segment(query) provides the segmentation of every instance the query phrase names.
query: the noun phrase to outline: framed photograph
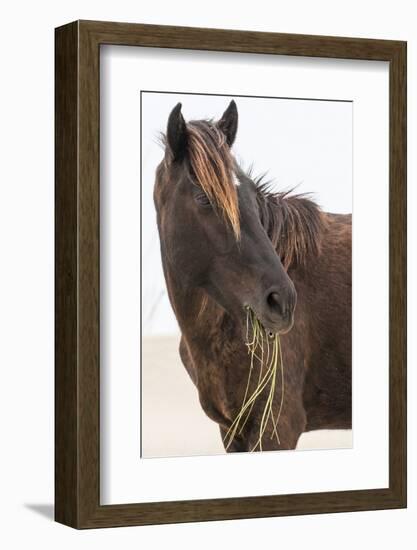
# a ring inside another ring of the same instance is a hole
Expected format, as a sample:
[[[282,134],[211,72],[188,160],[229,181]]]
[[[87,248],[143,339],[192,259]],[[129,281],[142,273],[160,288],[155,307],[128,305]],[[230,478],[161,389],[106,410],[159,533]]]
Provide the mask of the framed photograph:
[[[85,21],[77,21],[56,29],[56,502],[55,520],[76,528],[88,528],[399,508],[406,507],[406,42]]]

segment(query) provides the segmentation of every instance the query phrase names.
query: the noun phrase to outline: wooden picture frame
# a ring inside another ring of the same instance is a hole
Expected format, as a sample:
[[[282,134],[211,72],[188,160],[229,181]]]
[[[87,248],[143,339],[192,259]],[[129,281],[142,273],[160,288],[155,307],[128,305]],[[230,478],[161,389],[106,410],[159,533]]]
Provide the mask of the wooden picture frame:
[[[91,528],[321,513],[399,508],[406,507],[406,42],[394,41],[331,37],[86,21],[77,21],[56,29],[56,142],[56,290],[55,445],[55,521],[77,528]],[[390,229],[389,260],[389,488],[302,494],[113,505],[101,505],[99,493],[100,398],[99,313],[99,66],[100,46],[106,44],[217,51],[348,59],[389,61],[390,110],[389,149],[389,225]]]

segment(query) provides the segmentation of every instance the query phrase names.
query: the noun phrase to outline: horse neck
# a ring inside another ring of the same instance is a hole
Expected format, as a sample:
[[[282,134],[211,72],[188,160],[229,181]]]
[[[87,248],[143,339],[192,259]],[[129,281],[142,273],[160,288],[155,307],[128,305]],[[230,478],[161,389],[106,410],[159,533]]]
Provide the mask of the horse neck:
[[[327,225],[326,216],[315,203],[304,196],[288,196],[284,193],[276,194],[261,194],[260,202],[264,227],[277,253],[280,257],[285,269],[293,271],[303,272],[311,259],[320,255],[323,235]]]
[[[212,299],[200,290],[196,289],[185,291],[180,281],[176,281],[167,274],[167,283],[170,300],[180,327],[182,338],[180,349],[182,361],[191,378],[198,389],[200,402],[207,415],[220,424],[226,426],[231,417],[229,412],[235,404],[230,402],[230,389],[228,385],[229,372],[227,366],[233,365],[235,371],[240,370],[241,361],[239,357],[239,351],[246,353],[243,340],[238,338],[237,327],[232,318]]]

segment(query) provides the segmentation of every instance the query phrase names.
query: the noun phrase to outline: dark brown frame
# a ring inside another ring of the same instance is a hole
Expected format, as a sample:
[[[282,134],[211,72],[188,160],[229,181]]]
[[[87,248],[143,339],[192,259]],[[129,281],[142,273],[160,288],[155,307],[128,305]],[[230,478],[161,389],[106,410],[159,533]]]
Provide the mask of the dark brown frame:
[[[399,508],[406,507],[406,42],[394,41],[284,34],[85,21],[77,21],[56,29],[56,166],[56,316],[55,487],[55,520],[76,528],[89,528],[274,516]],[[390,229],[389,258],[390,295],[389,434],[389,488],[379,489],[319,493],[117,505],[100,505],[99,493],[99,202],[99,53],[101,44],[109,44],[333,58],[389,61],[390,95]]]

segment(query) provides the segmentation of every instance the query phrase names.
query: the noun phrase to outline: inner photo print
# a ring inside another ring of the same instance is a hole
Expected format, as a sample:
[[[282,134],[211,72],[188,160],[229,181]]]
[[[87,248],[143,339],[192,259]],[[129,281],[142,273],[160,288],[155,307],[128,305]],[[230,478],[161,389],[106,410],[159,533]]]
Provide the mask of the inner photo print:
[[[144,91],[140,93],[141,111],[141,345],[141,457],[146,458],[292,450],[348,448],[352,446],[352,243],[352,102],[313,99],[234,96]]]

